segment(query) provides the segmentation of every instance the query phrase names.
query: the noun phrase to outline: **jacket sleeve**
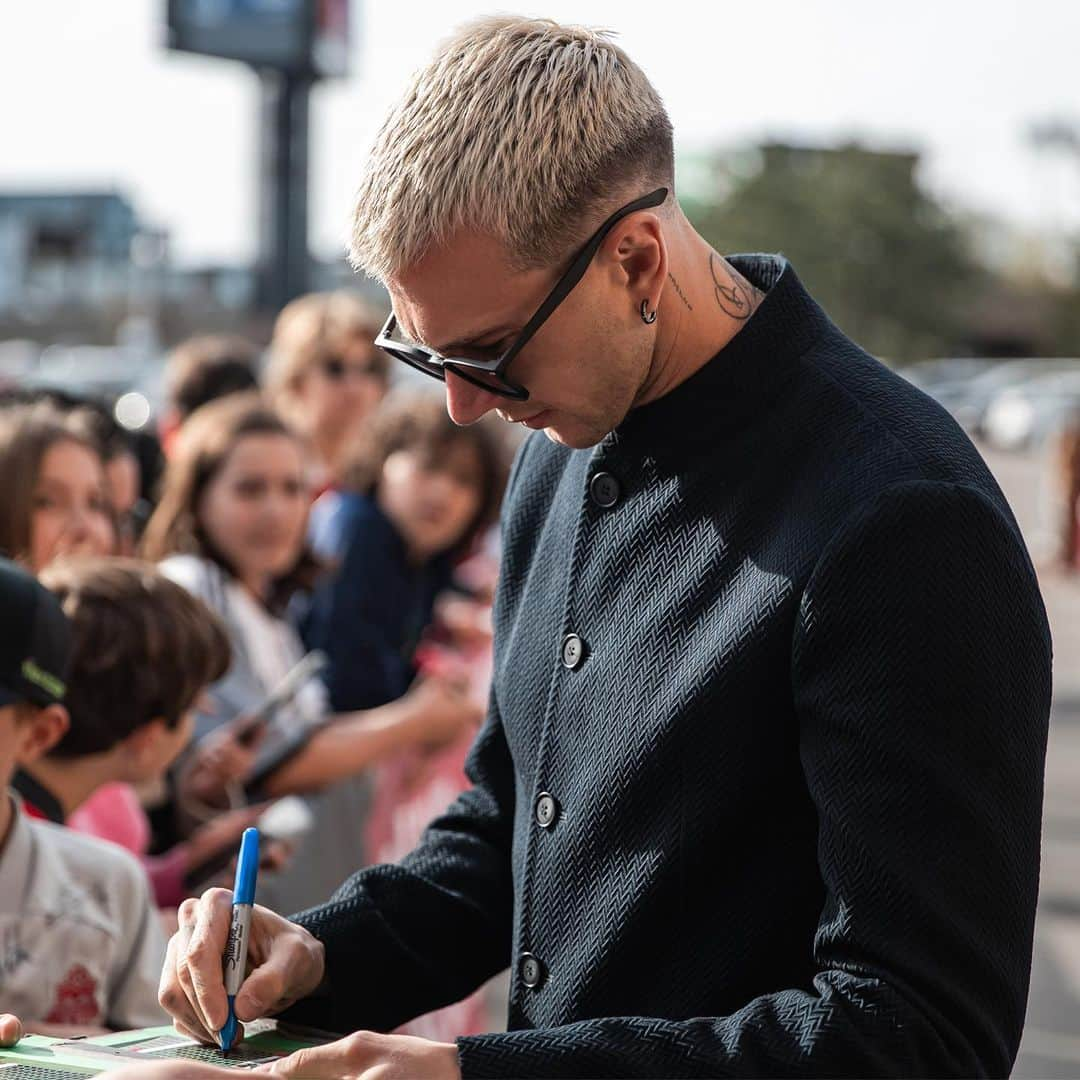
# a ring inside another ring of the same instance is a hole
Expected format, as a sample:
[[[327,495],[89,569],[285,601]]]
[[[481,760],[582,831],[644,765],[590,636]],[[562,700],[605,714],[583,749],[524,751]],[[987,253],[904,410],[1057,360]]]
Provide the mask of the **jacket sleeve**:
[[[463,998],[509,964],[512,914],[511,847],[514,806],[513,766],[493,695],[487,718],[471,750],[465,771],[473,785],[427,828],[417,848],[399,864],[374,866],[354,874],[326,903],[292,917],[326,945],[327,977],[319,993],[291,1008],[284,1018],[343,1032],[359,1028],[389,1030],[414,1017]]]
[[[678,1019],[623,1017],[588,1019],[562,1027],[464,1037],[457,1041],[464,1076],[1007,1076],[1018,1049],[1028,989],[1038,877],[1041,805],[1050,690],[1050,636],[1033,569],[1008,510],[965,485],[919,482],[891,488],[858,510],[825,548],[803,591],[793,634],[791,676],[803,772],[818,815],[818,858],[826,899],[811,948],[817,972],[810,986],[778,988],[727,1016]],[[715,929],[738,935],[738,926]]]

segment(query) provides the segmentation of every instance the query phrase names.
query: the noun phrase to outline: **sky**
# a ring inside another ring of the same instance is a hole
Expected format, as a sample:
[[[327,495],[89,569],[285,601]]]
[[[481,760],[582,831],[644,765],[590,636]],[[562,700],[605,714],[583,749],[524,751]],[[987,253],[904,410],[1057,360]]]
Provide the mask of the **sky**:
[[[414,71],[453,27],[471,16],[509,10],[612,29],[659,89],[675,126],[677,155],[778,137],[825,145],[853,137],[874,146],[921,150],[923,182],[956,208],[991,214],[1042,234],[1080,227],[1080,157],[1034,152],[1026,135],[1031,122],[1048,116],[1080,117],[1077,43],[1080,39],[1080,3],[1075,0],[773,0],[768,4],[617,0],[548,0],[540,6],[495,6],[463,0],[353,0],[352,75],[317,87],[312,97],[311,246],[321,256],[342,251],[353,189],[377,126]],[[170,231],[173,258],[180,263],[247,261],[256,248],[257,77],[241,64],[164,50],[164,0],[4,0],[0,10],[0,190],[112,188],[131,195],[143,220]]]

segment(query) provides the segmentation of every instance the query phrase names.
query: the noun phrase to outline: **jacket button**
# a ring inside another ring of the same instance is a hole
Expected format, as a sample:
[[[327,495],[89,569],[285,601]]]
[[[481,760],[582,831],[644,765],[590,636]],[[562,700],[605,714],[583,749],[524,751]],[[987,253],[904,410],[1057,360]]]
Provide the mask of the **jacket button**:
[[[563,639],[561,652],[562,662],[569,669],[573,670],[579,667],[584,657],[585,649],[584,642],[577,634],[569,634]]]
[[[558,803],[551,794],[544,792],[538,796],[535,809],[535,817],[539,826],[546,829],[550,828],[555,822],[558,812]]]
[[[621,496],[621,488],[617,479],[608,472],[598,472],[592,477],[589,487],[590,495],[594,503],[604,509],[609,509],[615,506]]]
[[[542,962],[532,954],[528,952],[521,954],[519,968],[521,979],[524,985],[531,989],[537,988],[544,979],[545,971]]]

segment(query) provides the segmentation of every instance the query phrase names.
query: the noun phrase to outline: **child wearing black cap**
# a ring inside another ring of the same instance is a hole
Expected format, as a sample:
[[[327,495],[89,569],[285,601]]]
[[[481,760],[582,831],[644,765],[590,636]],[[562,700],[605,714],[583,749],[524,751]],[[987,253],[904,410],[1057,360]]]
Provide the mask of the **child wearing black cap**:
[[[162,1022],[155,994],[164,954],[164,936],[150,899],[147,880],[138,862],[121,848],[24,815],[14,796],[0,794],[0,1011],[16,1013],[30,1029],[63,1031],[137,1027]],[[69,730],[69,716],[64,704],[71,648],[71,627],[55,597],[14,564],[0,558],[0,787],[7,789],[18,764],[30,764],[52,749]]]
[[[98,789],[109,783],[142,784],[159,781],[191,739],[193,706],[205,688],[223,675],[230,663],[230,646],[221,622],[203,603],[160,573],[153,565],[133,559],[82,557],[57,560],[38,575],[40,581],[59,601],[72,629],[72,644],[65,702],[71,721],[64,734],[32,762],[25,762],[13,781],[30,815],[61,824]],[[229,847],[234,849],[245,826],[253,823],[245,818],[236,828]]]
[[[29,815],[89,831],[78,815],[96,803],[94,825],[104,822],[103,837],[118,840],[140,824],[131,819],[132,803],[146,835],[150,829],[131,785],[157,784],[191,740],[193,706],[207,686],[222,676],[231,662],[228,638],[220,620],[201,602],[146,562],[116,558],[59,559],[41,572],[40,583],[58,598],[73,630],[65,703],[71,724],[47,751],[24,763],[11,782]],[[253,824],[266,807],[254,806],[221,813],[159,860],[143,859],[161,905],[174,908],[188,894],[187,877],[208,860],[235,853],[243,829]]]

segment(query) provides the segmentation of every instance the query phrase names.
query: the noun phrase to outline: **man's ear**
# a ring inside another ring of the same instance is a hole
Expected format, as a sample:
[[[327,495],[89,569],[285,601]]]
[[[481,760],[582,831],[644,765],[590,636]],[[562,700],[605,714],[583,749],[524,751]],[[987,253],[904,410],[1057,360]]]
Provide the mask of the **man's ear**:
[[[668,263],[666,243],[660,217],[652,212],[640,211],[630,215],[616,225],[601,245],[600,258],[606,259],[622,286],[632,292],[636,300],[647,299],[649,308],[655,310],[665,283]]]
[[[65,706],[54,704],[30,712],[27,718],[19,727],[19,736],[18,761],[21,766],[31,764],[52,750],[69,730],[70,718]]]

